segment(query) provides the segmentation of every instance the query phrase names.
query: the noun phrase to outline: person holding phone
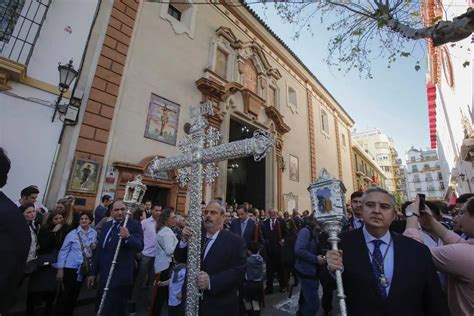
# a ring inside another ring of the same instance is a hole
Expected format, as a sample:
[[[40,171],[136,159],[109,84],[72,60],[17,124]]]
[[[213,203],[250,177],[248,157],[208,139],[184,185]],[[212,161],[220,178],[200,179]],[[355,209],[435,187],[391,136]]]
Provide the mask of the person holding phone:
[[[443,241],[444,245],[440,246],[430,247],[432,258],[437,270],[445,273],[448,277],[447,284],[448,304],[452,315],[461,316],[469,316],[474,315],[474,239],[465,240],[455,233],[449,230],[436,219],[429,207],[423,205],[423,200],[417,197],[416,201],[407,207],[407,213],[411,213],[414,215],[407,218],[407,228],[404,235],[423,243],[423,239],[418,228],[420,217],[431,226],[433,233]],[[461,215],[460,220],[462,231],[469,237],[474,237],[474,198],[470,198],[460,211]]]

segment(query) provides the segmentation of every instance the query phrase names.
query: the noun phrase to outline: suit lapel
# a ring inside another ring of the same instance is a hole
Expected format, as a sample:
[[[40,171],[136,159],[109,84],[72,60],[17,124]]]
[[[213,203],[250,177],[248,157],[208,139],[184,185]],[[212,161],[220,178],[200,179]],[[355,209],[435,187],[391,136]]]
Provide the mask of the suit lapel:
[[[216,239],[211,246],[206,256],[205,257],[202,262],[203,266],[207,266],[206,264],[209,258],[213,256],[215,256],[215,254],[219,246],[222,241],[223,237],[222,236],[224,232],[224,230],[221,230],[218,235]]]
[[[400,284],[402,276],[401,269],[402,271],[403,260],[402,256],[398,255],[402,252],[400,247],[400,236],[397,234],[391,233],[391,235],[393,242],[393,253],[394,257],[393,268],[393,272],[392,281],[390,286],[390,290],[388,294],[388,299],[389,299],[396,294],[394,294],[398,289],[398,285]]]

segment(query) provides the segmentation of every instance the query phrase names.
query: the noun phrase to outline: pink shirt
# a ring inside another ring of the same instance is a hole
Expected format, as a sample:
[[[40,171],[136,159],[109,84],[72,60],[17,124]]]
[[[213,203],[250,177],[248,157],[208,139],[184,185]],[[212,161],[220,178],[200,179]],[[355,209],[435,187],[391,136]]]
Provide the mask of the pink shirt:
[[[439,271],[443,272],[448,276],[447,289],[449,307],[452,315],[461,316],[470,316],[474,315],[474,239],[464,240],[458,235],[452,231],[448,231],[442,239],[445,245],[430,248],[434,264]],[[409,227],[404,233],[405,236],[412,238],[422,243],[424,243],[420,231]]]

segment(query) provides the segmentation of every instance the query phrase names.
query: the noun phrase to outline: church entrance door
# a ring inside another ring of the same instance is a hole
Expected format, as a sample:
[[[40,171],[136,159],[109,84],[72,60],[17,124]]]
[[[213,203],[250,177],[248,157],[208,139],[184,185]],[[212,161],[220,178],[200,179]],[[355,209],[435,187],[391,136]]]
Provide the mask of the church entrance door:
[[[143,202],[150,200],[154,206],[156,204],[161,206],[164,208],[169,206],[168,196],[169,192],[169,189],[161,188],[163,187],[147,185],[147,189],[143,199]]]
[[[265,159],[259,162],[255,162],[253,157],[246,157],[228,161],[227,176],[226,201],[231,204],[247,202],[260,209],[265,209]],[[229,133],[229,142],[236,141],[252,137],[253,133],[256,128],[231,118]]]

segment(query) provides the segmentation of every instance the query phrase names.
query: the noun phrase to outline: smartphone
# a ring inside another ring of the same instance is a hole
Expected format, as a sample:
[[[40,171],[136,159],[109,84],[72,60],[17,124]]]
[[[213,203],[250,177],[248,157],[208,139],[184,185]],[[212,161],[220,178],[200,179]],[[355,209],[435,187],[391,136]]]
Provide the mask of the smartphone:
[[[419,198],[419,210],[420,212],[425,210],[425,194],[417,194]]]

